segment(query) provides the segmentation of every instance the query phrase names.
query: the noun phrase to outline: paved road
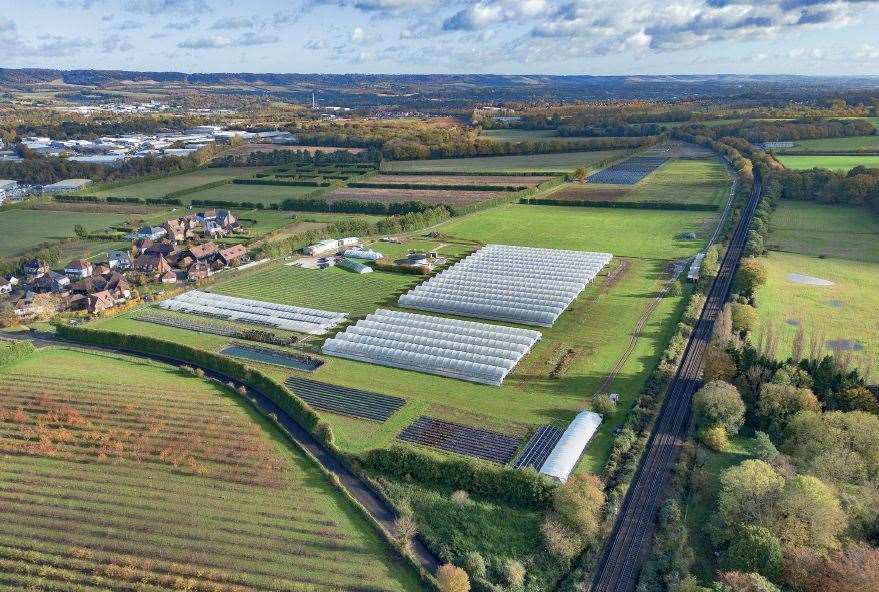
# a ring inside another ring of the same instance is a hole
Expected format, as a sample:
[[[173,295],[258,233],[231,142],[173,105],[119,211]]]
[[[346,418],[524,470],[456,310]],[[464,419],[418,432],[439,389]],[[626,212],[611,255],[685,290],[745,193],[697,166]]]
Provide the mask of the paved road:
[[[395,534],[398,515],[395,510],[364,481],[348,469],[337,456],[328,450],[316,440],[290,416],[263,394],[245,385],[248,390],[248,398],[253,401],[257,409],[265,415],[274,415],[288,437],[309,452],[321,466],[338,477],[340,483],[388,533]],[[64,344],[96,351],[111,351],[153,360],[177,366],[184,364],[193,366],[193,364],[166,357],[64,340],[53,334],[41,332],[8,335],[14,339],[29,339],[37,346],[43,346]],[[412,542],[412,548],[421,566],[431,574],[435,574],[440,564],[439,558],[426,546],[421,538],[417,537]],[[204,369],[207,375],[224,383],[230,381],[241,383],[236,378]]]
[[[691,406],[692,396],[700,385],[700,371],[704,354],[711,337],[714,325],[729,295],[736,270],[740,261],[749,225],[761,196],[761,180],[757,178],[747,206],[734,232],[718,273],[710,289],[706,303],[683,355],[681,365],[667,388],[667,393],[635,475],[626,495],[613,529],[605,544],[591,581],[591,592],[631,592],[637,584],[640,571],[649,551],[655,527],[655,518],[672,468],[686,439]]]

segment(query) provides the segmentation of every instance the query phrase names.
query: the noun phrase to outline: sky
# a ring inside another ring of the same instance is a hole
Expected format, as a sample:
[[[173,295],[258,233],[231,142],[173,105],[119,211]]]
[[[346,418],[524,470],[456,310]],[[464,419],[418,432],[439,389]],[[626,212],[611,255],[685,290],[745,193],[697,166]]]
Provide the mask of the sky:
[[[879,0],[470,0],[0,0],[0,67],[203,72],[590,74],[595,75],[662,74],[790,74],[835,75],[879,74]]]

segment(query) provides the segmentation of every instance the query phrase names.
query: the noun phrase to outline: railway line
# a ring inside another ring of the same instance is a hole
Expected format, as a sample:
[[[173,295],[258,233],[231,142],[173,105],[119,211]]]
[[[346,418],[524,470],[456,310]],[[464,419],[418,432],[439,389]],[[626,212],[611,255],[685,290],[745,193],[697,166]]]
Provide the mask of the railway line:
[[[733,280],[743,253],[748,228],[762,194],[762,183],[756,170],[754,187],[742,216],[736,227],[702,311],[682,357],[681,363],[671,382],[635,476],[624,499],[619,515],[603,549],[590,583],[591,592],[632,592],[636,587],[641,567],[648,553],[655,528],[655,519],[670,472],[686,439],[693,395],[700,385],[699,375],[705,351],[709,343],[715,323],[730,293]]]

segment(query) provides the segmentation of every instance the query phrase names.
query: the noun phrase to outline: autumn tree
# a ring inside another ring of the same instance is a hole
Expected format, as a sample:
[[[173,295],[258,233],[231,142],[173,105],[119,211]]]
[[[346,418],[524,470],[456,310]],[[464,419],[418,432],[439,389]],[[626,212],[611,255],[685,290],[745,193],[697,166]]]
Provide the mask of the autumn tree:
[[[799,475],[787,481],[782,492],[778,508],[775,531],[784,543],[794,546],[806,546],[818,549],[836,549],[839,545],[838,537],[845,531],[847,523],[846,517],[841,507],[839,499],[833,489],[816,477],[809,475]]]
[[[744,423],[745,406],[739,391],[732,385],[726,382],[716,380],[707,383],[696,392],[693,403],[697,423],[704,428],[719,426],[723,427],[729,435],[735,435]]]
[[[740,527],[734,536],[725,556],[725,564],[730,571],[755,572],[773,581],[779,577],[781,568],[782,556],[781,542],[767,527],[749,524]]]
[[[748,572],[725,572],[720,575],[719,581],[715,582],[713,588],[713,592],[781,592],[779,588],[758,573]]]
[[[438,588],[440,592],[469,592],[470,588],[470,582],[466,571],[451,564],[446,564],[439,567],[436,574],[436,580]]]
[[[800,388],[780,384],[766,383],[760,387],[757,406],[764,425],[772,434],[780,435],[792,417],[801,411],[819,412],[821,408],[818,400],[812,391],[806,388]]]
[[[770,525],[775,515],[775,511],[784,487],[784,478],[771,466],[767,462],[751,459],[727,469],[721,474],[717,502],[717,514],[720,521],[727,529],[732,530],[743,524]]]
[[[748,304],[734,302],[730,304],[732,320],[732,329],[739,333],[747,333],[753,331],[757,324],[759,317],[756,308]]]
[[[760,259],[751,257],[742,260],[738,271],[735,278],[734,288],[736,292],[749,296],[754,294],[765,283],[768,278],[768,270],[766,264]]]
[[[571,527],[586,543],[595,540],[599,533],[601,525],[601,513],[605,500],[605,496],[602,485],[599,479],[593,475],[585,474],[575,474],[569,478],[565,484],[556,489],[554,499],[554,508],[560,519]]]
[[[722,348],[712,344],[706,350],[704,358],[703,379],[706,381],[723,381],[728,382],[734,378],[737,372],[737,368],[731,356]]]

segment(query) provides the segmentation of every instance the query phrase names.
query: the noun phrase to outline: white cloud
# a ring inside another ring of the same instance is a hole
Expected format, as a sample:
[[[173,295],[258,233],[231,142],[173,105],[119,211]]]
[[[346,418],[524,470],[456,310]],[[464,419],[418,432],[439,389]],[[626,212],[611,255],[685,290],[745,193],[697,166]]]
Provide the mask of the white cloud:
[[[263,35],[248,33],[233,39],[222,35],[200,37],[187,39],[177,44],[179,48],[190,49],[218,49],[230,47],[241,47],[265,45],[277,43],[281,39],[275,35]]]

